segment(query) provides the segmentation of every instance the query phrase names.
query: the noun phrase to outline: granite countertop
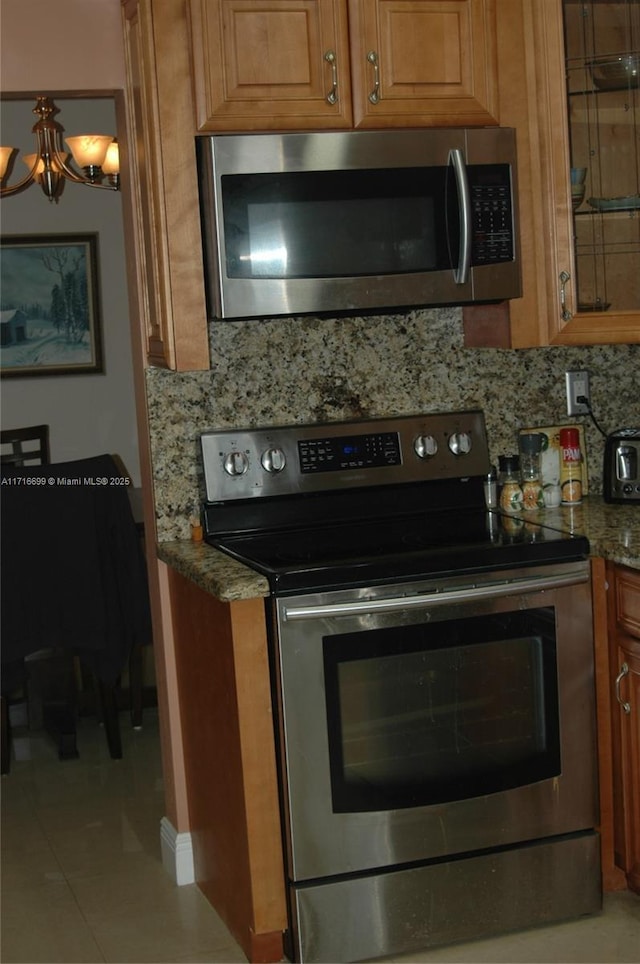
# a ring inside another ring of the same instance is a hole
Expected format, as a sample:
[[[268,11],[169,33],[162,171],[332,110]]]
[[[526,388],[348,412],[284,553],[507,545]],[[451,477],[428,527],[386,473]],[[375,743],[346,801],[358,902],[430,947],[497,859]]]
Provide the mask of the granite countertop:
[[[198,542],[184,540],[160,542],[157,546],[157,556],[183,576],[219,599],[227,602],[244,599],[269,596],[269,586],[266,577],[256,572],[202,541]]]
[[[566,530],[579,535],[586,535],[589,540],[591,555],[600,557],[640,570],[640,505],[628,505],[606,504],[600,495],[589,495],[579,504],[573,507],[563,506],[553,509],[547,509],[531,514],[534,519],[542,524]]]
[[[523,518],[589,537],[592,555],[602,557],[633,568],[640,569],[640,505],[608,505],[600,496],[590,495],[578,506],[542,510],[538,512],[522,514]],[[269,596],[269,586],[266,578],[204,543],[183,540],[162,542],[157,545],[158,557],[186,578],[223,601],[230,601]]]

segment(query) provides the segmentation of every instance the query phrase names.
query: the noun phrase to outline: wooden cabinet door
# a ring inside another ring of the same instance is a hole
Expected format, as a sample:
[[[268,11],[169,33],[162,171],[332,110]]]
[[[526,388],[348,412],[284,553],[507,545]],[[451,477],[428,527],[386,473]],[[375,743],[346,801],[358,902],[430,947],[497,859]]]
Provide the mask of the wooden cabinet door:
[[[576,289],[575,222],[570,185],[571,150],[566,78],[567,66],[562,0],[496,0],[498,7],[499,43],[500,109],[501,124],[518,128],[518,152],[519,211],[523,284],[523,297],[510,302],[511,328],[511,347],[520,348],[554,344],[573,345],[631,343],[640,342],[640,309],[599,311],[581,310]],[[572,14],[580,14],[581,5],[567,3]],[[631,286],[638,283],[634,274],[624,285]],[[610,217],[633,217],[636,224],[635,212]],[[602,10],[613,9],[614,4],[606,4]]]
[[[197,127],[201,131],[301,130],[352,127],[352,122],[346,11],[345,0],[266,0],[257,4],[252,0],[191,0],[190,7],[196,98]]]
[[[640,894],[640,572],[617,566],[615,570],[614,592],[615,626],[612,643],[612,664],[614,696],[613,708],[614,766],[614,806],[616,859],[626,874],[628,886]]]
[[[617,693],[617,704],[613,707],[619,718],[619,781],[614,786],[614,797],[618,814],[618,832],[616,836],[616,855],[626,874],[628,886],[640,894],[640,640],[619,637],[616,685]]]
[[[640,341],[639,233],[636,212],[590,213],[588,203],[579,204],[579,213],[574,216],[568,174],[571,166],[588,165],[588,196],[630,194],[637,186],[637,106],[630,92],[589,92],[577,97],[577,91],[588,90],[592,83],[590,73],[585,68],[585,44],[575,39],[592,29],[600,51],[624,51],[633,43],[628,25],[629,10],[625,3],[577,5],[556,0],[545,15],[546,34],[543,40],[545,51],[553,52],[558,36],[561,56],[548,62],[555,71],[559,100],[549,99],[553,137],[549,139],[553,169],[553,191],[557,228],[556,291],[561,291],[556,300],[555,325],[551,340],[555,344],[597,343]],[[608,309],[592,310],[596,294],[613,302]],[[565,288],[565,312],[556,310],[562,298],[561,286],[564,275],[569,275]],[[569,76],[570,98],[567,93],[566,74],[570,65]]]
[[[498,124],[495,5],[493,0],[349,0],[349,17],[355,126],[364,128],[422,126],[465,126]]]
[[[151,0],[123,0],[123,25],[125,42],[127,125],[124,152],[123,193],[133,212],[127,226],[135,255],[129,276],[137,295],[136,304],[145,339],[148,364],[179,370],[199,370],[209,368],[207,321],[202,266],[203,262],[192,117],[193,111],[189,73],[188,40],[182,0],[155,0],[152,11]]]

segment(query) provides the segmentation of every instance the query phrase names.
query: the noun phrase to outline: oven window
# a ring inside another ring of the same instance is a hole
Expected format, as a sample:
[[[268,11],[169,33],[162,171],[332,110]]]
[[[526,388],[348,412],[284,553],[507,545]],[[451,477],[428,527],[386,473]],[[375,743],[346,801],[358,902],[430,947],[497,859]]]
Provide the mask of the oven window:
[[[323,639],[327,716],[333,804],[334,812],[385,810],[454,801],[489,794],[550,778],[560,773],[560,758],[554,610],[550,607],[330,636]]]

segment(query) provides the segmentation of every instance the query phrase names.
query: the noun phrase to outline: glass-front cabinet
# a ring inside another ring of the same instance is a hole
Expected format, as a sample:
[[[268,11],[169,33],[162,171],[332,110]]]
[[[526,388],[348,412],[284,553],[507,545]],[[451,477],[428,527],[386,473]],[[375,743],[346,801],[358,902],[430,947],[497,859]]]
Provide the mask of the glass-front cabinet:
[[[620,0],[616,2],[563,0],[569,134],[571,198],[573,214],[574,258],[574,308],[579,312],[622,312],[639,309],[640,303],[640,0]]]
[[[501,124],[516,128],[518,148],[518,188],[523,296],[508,303],[510,347],[523,348],[545,345],[640,343],[640,0],[495,0],[497,8]]]

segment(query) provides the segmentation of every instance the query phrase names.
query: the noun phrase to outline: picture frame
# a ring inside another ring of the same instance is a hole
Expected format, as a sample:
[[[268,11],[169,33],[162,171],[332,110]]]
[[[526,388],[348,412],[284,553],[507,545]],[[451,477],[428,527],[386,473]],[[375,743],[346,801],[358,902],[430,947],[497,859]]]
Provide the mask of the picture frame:
[[[0,237],[0,375],[4,378],[103,373],[103,363],[98,261],[98,234],[44,234],[40,235],[4,235]]]

